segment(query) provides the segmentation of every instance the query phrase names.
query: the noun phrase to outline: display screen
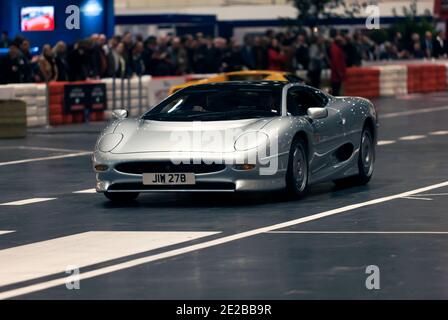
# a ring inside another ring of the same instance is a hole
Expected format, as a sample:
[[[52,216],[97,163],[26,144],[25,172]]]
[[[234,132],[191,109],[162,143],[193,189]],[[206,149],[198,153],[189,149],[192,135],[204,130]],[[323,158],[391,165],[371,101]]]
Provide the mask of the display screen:
[[[21,32],[34,31],[53,31],[55,27],[54,18],[54,6],[36,6],[34,7],[25,7],[21,9]]]

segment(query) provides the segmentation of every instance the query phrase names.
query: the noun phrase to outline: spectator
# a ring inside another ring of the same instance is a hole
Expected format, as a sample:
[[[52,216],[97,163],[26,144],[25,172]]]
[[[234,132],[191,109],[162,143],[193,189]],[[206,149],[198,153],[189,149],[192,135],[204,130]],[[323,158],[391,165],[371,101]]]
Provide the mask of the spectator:
[[[254,39],[254,45],[253,49],[255,61],[255,69],[260,70],[264,70],[268,68],[268,63],[267,46],[267,42],[266,38],[256,37]]]
[[[244,43],[241,49],[241,58],[243,66],[247,69],[248,69],[252,70],[256,68],[256,61],[254,51],[254,46],[253,37],[247,34],[244,38]]]
[[[174,68],[172,62],[169,58],[167,53],[165,51],[158,49],[158,50],[154,52],[152,59],[153,60],[152,64],[154,67],[151,74],[154,76],[168,76],[173,74],[174,70]]]
[[[422,48],[424,52],[424,56],[427,58],[429,58],[433,57],[434,52],[433,49],[433,36],[431,32],[430,31],[426,31],[428,32],[425,32],[425,39],[424,39]]]
[[[177,75],[181,75],[186,74],[188,69],[189,71],[188,60],[188,54],[185,48],[185,42],[181,42],[183,41],[178,37],[174,37],[172,41],[171,47],[169,51],[171,56],[172,63],[174,67],[176,76]]]
[[[245,64],[242,58],[241,53],[241,47],[232,41],[232,42],[229,49],[224,49],[224,52],[222,60],[222,69],[221,71],[227,72],[238,71],[242,71],[245,66]]]
[[[67,48],[66,44],[62,41],[59,41],[55,46],[53,49],[53,53],[55,58],[56,65],[58,72],[57,81],[69,81],[70,69],[67,59]]]
[[[416,59],[421,59],[427,57],[427,56],[424,50],[423,50],[420,42],[414,42],[413,45],[412,53],[412,57]]]
[[[24,58],[21,54],[20,50],[17,44],[11,43],[9,47],[9,51],[7,55],[3,58],[0,64],[0,83],[4,84],[11,83],[25,83],[28,77],[26,73],[26,62]]]
[[[398,56],[396,48],[394,47],[392,43],[388,42],[385,42],[383,46],[379,55],[379,59],[382,60],[393,60],[398,59]]]
[[[122,42],[116,43],[112,41],[108,58],[108,73],[110,77],[114,77],[121,78],[126,76],[126,62],[123,55],[124,55],[125,47]],[[118,40],[117,38],[113,41]]]
[[[397,55],[399,59],[407,58],[409,56],[409,52],[407,51],[403,41],[403,37],[401,33],[402,32],[396,32],[395,37],[394,35],[393,45],[396,49]]]
[[[39,78],[35,75],[38,75],[39,71],[38,61],[38,57],[33,57],[32,52],[31,54],[30,42],[26,39],[25,38],[20,45],[20,49],[22,56],[24,60],[24,82],[28,83],[35,82]]]
[[[325,47],[324,38],[320,35],[313,37],[309,49],[308,77],[310,81],[310,85],[316,88],[320,88],[321,82],[321,73],[325,66],[327,60]]]
[[[152,36],[148,37],[145,43],[145,48],[143,53],[142,54],[142,58],[144,62],[145,66],[145,73],[148,74],[152,74],[152,72],[155,68],[155,64],[154,66],[155,61],[153,58],[154,53],[157,51],[157,41],[156,37]]]
[[[47,44],[43,46],[42,53],[38,61],[40,69],[40,72],[41,78],[43,82],[47,82],[56,81],[58,77],[58,70],[57,68],[55,59],[51,46]]]
[[[132,75],[135,75],[140,76],[144,74],[145,70],[145,66],[144,62],[142,58],[142,54],[144,51],[144,46],[142,42],[141,41],[137,41],[134,46],[132,50],[131,63],[131,69]]]
[[[126,63],[126,66],[127,70],[130,70],[131,58],[131,53],[133,45],[133,38],[132,34],[128,31],[124,33],[122,40],[122,42],[124,46],[124,50],[122,55]]]
[[[220,40],[215,41],[211,38],[203,38],[201,37],[198,39],[199,43],[198,47],[195,51],[195,57],[194,59],[197,73],[216,73],[220,72],[221,67],[222,63],[222,53],[221,48],[216,47],[216,45],[220,46],[223,42]]]
[[[87,53],[88,45],[85,41],[78,41],[70,52],[67,58],[70,66],[70,81],[81,81],[86,80],[90,76],[91,72],[91,60]]]
[[[348,35],[345,36],[345,41],[346,43],[345,50],[347,57],[347,67],[357,66],[361,66],[362,64],[362,50],[363,46],[362,45],[361,36],[357,33],[355,33],[352,38]]]
[[[330,60],[331,76],[331,80],[332,94],[336,96],[340,95],[340,92],[342,84],[345,79],[346,73],[346,58],[343,50],[344,44],[345,46],[344,39],[340,36],[336,36],[330,47]]]
[[[7,31],[3,31],[1,34],[0,43],[0,48],[9,48],[11,44],[11,42],[9,38],[8,33]]]
[[[433,48],[433,56],[436,58],[444,58],[447,56],[448,52],[448,48],[444,33],[440,30],[437,34],[436,38],[434,39]]]
[[[273,38],[270,43],[270,45],[268,51],[268,68],[269,70],[278,71],[283,71],[285,67],[286,59],[286,57],[284,53],[279,44],[279,41],[275,38]]]
[[[92,79],[93,78],[97,79],[101,77],[105,77],[107,73],[107,57],[106,53],[103,48],[104,44],[105,44],[102,39],[100,35],[94,34],[91,38],[89,43],[91,60],[92,70],[89,75]]]
[[[308,69],[309,59],[309,51],[308,46],[305,40],[305,35],[301,34],[297,36],[297,43],[295,52],[295,56],[297,64],[298,69],[302,70],[306,70]]]

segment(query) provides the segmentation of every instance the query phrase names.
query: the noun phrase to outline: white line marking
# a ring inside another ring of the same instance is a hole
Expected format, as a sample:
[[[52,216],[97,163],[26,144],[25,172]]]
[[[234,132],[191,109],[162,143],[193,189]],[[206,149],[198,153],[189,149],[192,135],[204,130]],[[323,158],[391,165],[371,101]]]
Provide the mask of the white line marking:
[[[442,231],[441,232],[437,231],[272,231],[266,233],[271,234],[429,234],[427,235],[436,234],[448,234],[448,232]]]
[[[396,141],[394,140],[382,140],[378,141],[378,146],[381,146],[388,145],[396,143]]]
[[[440,130],[442,131],[437,131],[429,133],[431,135],[437,136],[444,135],[448,135],[448,130]]]
[[[443,196],[448,195],[448,193],[436,193],[432,194],[419,194],[414,196],[419,196],[417,197],[422,196]]]
[[[11,165],[27,163],[39,161],[53,160],[58,159],[69,158],[83,156],[90,155],[93,153],[91,152],[78,152],[80,153],[76,153],[61,155],[44,157],[27,159],[0,163],[0,166],[4,166]]]
[[[18,206],[36,203],[48,201],[58,199],[56,198],[30,198],[32,199],[28,199],[11,202],[5,203],[0,204],[0,206]]]
[[[93,189],[89,189],[72,192],[75,194],[87,194],[96,193],[96,189],[92,188]]]
[[[400,137],[399,140],[406,141],[410,141],[417,140],[421,139],[426,138],[426,135],[410,135],[408,136]]]
[[[68,153],[81,152],[89,152],[86,150],[64,149],[60,148],[58,148],[42,147],[28,146],[2,146],[1,148],[0,146],[0,150],[18,149],[23,150],[30,150],[49,151],[64,152]]]
[[[390,118],[413,115],[426,113],[430,113],[439,111],[443,111],[448,110],[448,106],[444,106],[440,107],[437,107],[427,108],[416,110],[406,111],[402,112],[398,112],[382,114],[379,115],[380,120]]]
[[[80,279],[83,280],[129,268],[155,261],[172,257],[235,241],[268,232],[289,227],[311,221],[320,219],[360,208],[382,203],[431,190],[448,186],[448,181],[413,190],[360,203],[350,205],[311,215],[281,223],[244,232],[228,236],[173,250],[154,255],[136,259],[114,265],[83,273],[80,274]],[[46,289],[65,284],[66,278],[61,278],[19,288],[0,293],[0,299],[6,299]]]
[[[29,149],[32,150],[50,151],[65,152],[71,153],[80,152],[90,152],[86,150],[62,149],[58,148],[40,147],[21,146],[17,147],[17,148],[25,150]]]
[[[14,230],[10,230],[4,231],[0,230],[0,235],[8,234],[11,233],[16,232]]]
[[[406,197],[403,197],[403,199],[418,200],[430,201],[434,200],[430,198],[425,198],[418,196],[419,197],[415,196],[412,197],[410,196]]]
[[[127,232],[117,231],[107,232],[103,231],[97,232],[92,231],[34,243],[11,248],[0,250],[0,287],[59,273],[64,274],[67,267],[73,265],[81,268],[99,263],[156,249],[217,234],[220,232]]]

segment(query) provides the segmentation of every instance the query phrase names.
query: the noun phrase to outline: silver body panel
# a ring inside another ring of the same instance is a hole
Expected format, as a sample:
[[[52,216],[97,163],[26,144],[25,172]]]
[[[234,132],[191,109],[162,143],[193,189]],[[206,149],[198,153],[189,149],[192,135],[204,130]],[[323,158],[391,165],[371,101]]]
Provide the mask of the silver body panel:
[[[176,131],[193,133],[198,130],[197,123],[189,122],[172,122],[137,119],[124,119],[113,122],[104,130],[97,143],[93,158],[94,165],[100,164],[109,166],[109,170],[96,173],[97,183],[96,188],[98,192],[170,192],[195,191],[206,192],[263,191],[281,189],[286,186],[285,178],[292,141],[297,134],[306,135],[308,143],[309,179],[310,184],[352,176],[358,173],[358,160],[362,130],[367,121],[373,123],[374,137],[376,143],[377,117],[374,106],[367,99],[352,97],[334,97],[327,95],[328,101],[325,107],[328,111],[328,117],[314,121],[306,116],[291,116],[287,111],[287,94],[290,89],[299,86],[312,90],[316,89],[297,84],[285,84],[283,90],[281,116],[268,118],[225,121],[202,121],[199,130],[203,133],[210,131],[224,133],[231,129],[237,129],[243,132],[261,132],[270,137],[278,133],[278,151],[268,156],[277,158],[278,167],[274,175],[260,175],[258,163],[254,170],[248,171],[236,170],[231,163],[236,159],[257,155],[257,149],[246,151],[235,151],[235,141],[227,141],[221,145],[209,145],[205,146],[194,143],[190,145],[173,149],[171,137]],[[217,172],[195,174],[197,183],[227,183],[234,184],[234,188],[224,189],[216,188],[200,188],[155,189],[139,188],[138,184],[142,184],[142,175],[119,172],[116,168],[117,164],[131,162],[174,161],[184,160],[188,158],[200,158],[208,163],[224,160],[225,168]],[[101,138],[107,135],[121,141],[111,152],[102,152],[100,146]],[[118,184],[136,184],[134,188],[111,190],[110,186]],[[350,151],[346,159],[338,159],[337,154],[345,145]]]

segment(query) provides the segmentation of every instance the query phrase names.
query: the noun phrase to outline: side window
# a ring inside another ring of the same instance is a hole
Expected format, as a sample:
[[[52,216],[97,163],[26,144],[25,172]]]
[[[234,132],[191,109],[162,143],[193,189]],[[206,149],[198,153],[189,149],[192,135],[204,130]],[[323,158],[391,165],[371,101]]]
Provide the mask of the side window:
[[[287,99],[287,112],[294,116],[297,116],[302,115],[301,112],[301,110],[299,108],[298,98],[298,94],[297,90],[293,88],[293,89],[288,90]]]
[[[318,103],[318,107],[325,107],[327,104],[329,100],[329,98],[322,92],[318,90],[315,90],[313,93],[315,96]]]
[[[301,87],[299,88],[293,88],[288,91],[287,102],[287,110],[291,115],[295,116],[299,116],[306,115],[308,108],[317,107],[324,107],[327,102],[324,98],[318,95],[315,91],[305,87]]]

